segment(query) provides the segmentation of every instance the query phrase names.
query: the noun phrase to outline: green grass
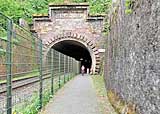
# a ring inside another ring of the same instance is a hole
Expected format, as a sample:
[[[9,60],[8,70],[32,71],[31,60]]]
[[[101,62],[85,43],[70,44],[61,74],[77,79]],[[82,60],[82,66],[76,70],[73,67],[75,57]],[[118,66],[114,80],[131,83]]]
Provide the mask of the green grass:
[[[37,91],[36,93],[34,93],[32,97],[30,98],[32,99],[27,99],[22,103],[19,104],[14,107],[13,108],[13,114],[37,114],[39,111],[39,106],[40,108],[39,101],[39,95]],[[54,95],[51,94],[51,86],[47,86],[47,89],[46,87],[44,91],[43,89],[43,97],[42,99],[43,101],[42,102],[44,108],[45,106],[50,100],[52,97],[54,100]],[[59,86],[59,82],[57,81],[58,82],[54,83],[54,94],[60,89]],[[66,82],[73,78],[73,74],[70,74],[69,73],[66,77]],[[61,79],[61,81],[60,82],[62,88],[64,85],[64,79],[62,74]],[[60,77],[56,77],[57,79],[56,79],[54,80],[58,80],[58,78],[59,78]],[[70,76],[70,79],[68,80],[68,76]],[[50,81],[46,83],[46,84],[50,83]],[[72,75],[72,77],[71,79],[71,75]]]
[[[17,75],[16,74],[12,80],[13,81],[19,80],[27,78],[35,77],[39,75],[39,74],[38,70],[34,70],[33,72],[25,74]],[[6,83],[8,81],[6,80],[0,80],[0,85],[2,83]]]
[[[95,75],[93,76],[92,77],[93,83],[95,90],[96,88],[97,99],[99,107],[100,112],[103,114],[117,114],[111,105],[108,99],[107,94],[107,90],[106,92],[104,77],[99,75]]]
[[[96,90],[96,93],[98,97],[99,107],[102,114],[104,114],[105,110],[105,100],[107,96],[107,93],[105,87],[103,76],[97,75],[93,76],[92,77],[94,86]]]
[[[98,95],[104,96],[108,95],[107,94],[104,81],[104,77],[99,75],[94,75],[96,76],[92,76],[93,81],[94,85],[95,88],[98,93]]]
[[[35,94],[34,92],[34,94],[31,99],[32,100],[27,100],[22,103],[21,103],[17,105],[13,108],[13,114],[34,114],[38,113],[40,105],[39,107],[39,96],[37,91]]]

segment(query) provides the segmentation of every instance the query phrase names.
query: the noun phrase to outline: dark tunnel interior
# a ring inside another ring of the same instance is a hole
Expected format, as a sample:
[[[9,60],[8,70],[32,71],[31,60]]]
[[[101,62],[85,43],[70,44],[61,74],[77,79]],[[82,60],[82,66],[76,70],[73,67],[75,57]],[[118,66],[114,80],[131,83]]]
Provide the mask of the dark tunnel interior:
[[[76,41],[67,40],[63,41],[62,41],[56,44],[51,48],[53,48],[58,51],[64,54],[72,57],[79,61],[80,61],[81,64],[80,69],[83,64],[85,68],[85,72],[87,72],[87,68],[89,68],[90,70],[92,63],[92,61],[91,56],[87,48],[82,44]]]

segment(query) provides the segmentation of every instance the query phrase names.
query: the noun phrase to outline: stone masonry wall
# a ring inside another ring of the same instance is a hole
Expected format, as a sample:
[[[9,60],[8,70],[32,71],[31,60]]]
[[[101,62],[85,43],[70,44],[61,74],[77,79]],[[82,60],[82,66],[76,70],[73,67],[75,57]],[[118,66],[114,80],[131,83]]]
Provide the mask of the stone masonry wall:
[[[113,90],[123,100],[128,103],[132,103],[136,105],[136,112],[139,114],[160,114],[160,0],[134,0],[135,2],[133,5],[133,12],[130,14],[125,14],[124,8],[124,2],[122,0],[117,7],[116,11],[111,15],[110,20],[111,26],[111,30],[107,40],[106,58],[105,73],[106,86],[108,90]]]
[[[47,49],[51,48],[50,46],[59,39],[63,39],[64,40],[68,38],[73,38],[73,37],[79,42],[83,41],[84,44],[86,44],[86,47],[90,52],[92,59],[92,66],[93,72],[99,73],[101,57],[101,55],[104,55],[104,53],[99,52],[98,48],[99,49],[105,48],[104,47],[105,38],[102,33],[104,28],[104,19],[105,15],[94,15],[94,16],[89,14],[89,7],[88,3],[80,3],[76,4],[74,3],[72,4],[49,4],[49,10],[48,15],[34,15],[33,18],[33,24],[32,31],[37,33],[37,35],[41,38],[43,43],[46,47],[43,51],[47,53]]]
[[[83,36],[94,43],[98,48],[102,48],[103,46],[101,42],[105,41],[104,40],[104,38],[103,33],[102,35],[104,20],[103,22],[104,16],[91,16],[89,15],[88,10],[89,6],[87,4],[83,5],[79,4],[67,4],[65,5],[49,5],[49,15],[45,17],[41,16],[34,16],[34,29],[41,38],[42,38],[43,42],[46,42],[53,37],[55,37],[59,35],[69,33],[69,32],[78,34]]]

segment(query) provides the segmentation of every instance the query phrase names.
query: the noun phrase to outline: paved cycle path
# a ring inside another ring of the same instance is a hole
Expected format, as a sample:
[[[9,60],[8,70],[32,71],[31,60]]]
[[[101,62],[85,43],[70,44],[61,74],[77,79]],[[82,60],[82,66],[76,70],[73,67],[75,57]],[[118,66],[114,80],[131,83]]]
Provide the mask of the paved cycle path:
[[[64,88],[59,91],[56,95],[54,99],[47,105],[45,111],[44,110],[43,114],[101,114],[98,109],[98,104],[96,98],[96,93],[93,87],[92,81],[90,76],[88,75],[86,75],[82,76],[80,75],[74,78],[74,79],[64,86]]]

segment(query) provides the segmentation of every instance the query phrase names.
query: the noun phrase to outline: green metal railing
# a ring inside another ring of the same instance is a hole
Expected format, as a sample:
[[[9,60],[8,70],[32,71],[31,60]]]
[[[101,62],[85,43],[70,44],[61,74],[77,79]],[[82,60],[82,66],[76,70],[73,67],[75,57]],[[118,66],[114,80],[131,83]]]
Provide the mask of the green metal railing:
[[[53,96],[55,92],[74,76],[79,73],[79,61],[77,61],[73,58],[63,54],[51,48],[45,57],[43,53],[43,47],[42,40],[25,29],[18,25],[14,24],[12,20],[1,13],[0,14],[0,114],[36,114],[49,100]]]

